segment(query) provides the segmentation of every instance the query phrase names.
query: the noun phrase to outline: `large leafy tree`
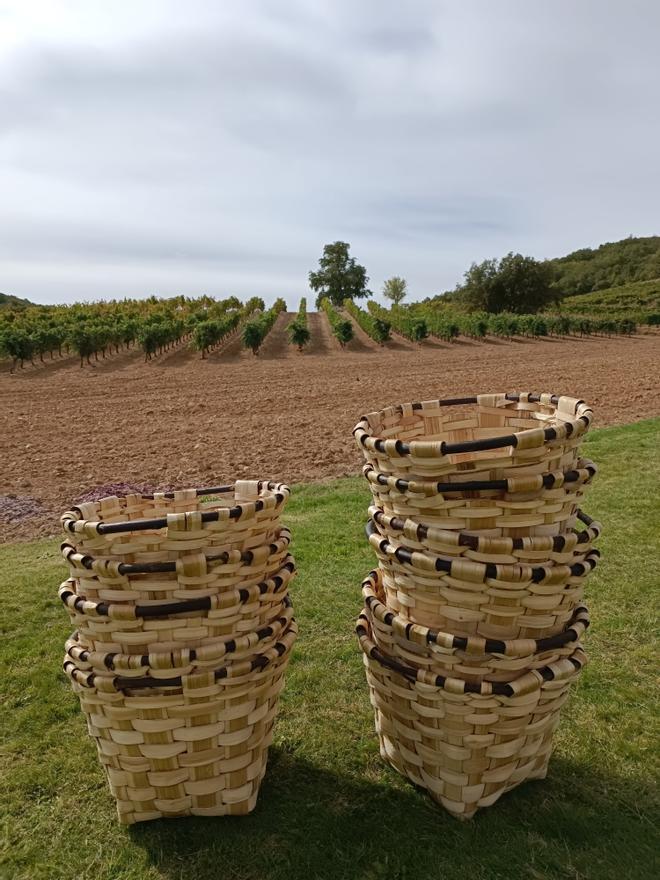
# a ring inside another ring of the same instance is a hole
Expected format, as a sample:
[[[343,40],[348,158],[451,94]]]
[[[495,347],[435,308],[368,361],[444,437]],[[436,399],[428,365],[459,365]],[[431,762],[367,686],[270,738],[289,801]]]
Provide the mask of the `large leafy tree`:
[[[404,278],[395,276],[385,281],[383,288],[383,296],[388,299],[395,305],[399,305],[406,296],[407,294],[407,284]]]
[[[356,263],[355,258],[349,256],[350,245],[345,242],[338,241],[325,245],[322,257],[319,259],[319,271],[309,271],[309,285],[317,294],[316,305],[319,309],[321,301],[326,297],[335,307],[341,307],[345,299],[352,299],[371,296],[371,292],[367,288],[368,278],[365,267]]]
[[[533,313],[545,307],[556,299],[556,291],[552,289],[553,270],[550,264],[517,254],[510,253],[500,260],[490,259],[478,264],[473,264],[465,274],[465,281],[457,290],[457,300],[463,302],[470,310],[480,310],[492,313],[506,312],[517,313]]]

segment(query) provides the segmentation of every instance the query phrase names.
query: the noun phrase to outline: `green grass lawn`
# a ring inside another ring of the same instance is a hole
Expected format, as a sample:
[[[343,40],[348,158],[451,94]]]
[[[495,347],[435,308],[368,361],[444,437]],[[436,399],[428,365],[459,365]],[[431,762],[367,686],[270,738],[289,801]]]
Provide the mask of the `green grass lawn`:
[[[601,468],[585,508],[606,526],[600,545],[605,557],[587,587],[593,623],[586,642],[591,661],[565,710],[548,778],[522,786],[467,823],[457,821],[381,762],[353,625],[360,608],[360,580],[375,564],[363,531],[369,495],[358,478],[297,488],[287,510],[300,572],[292,590],[301,632],[289,673],[267,774],[255,813],[241,818],[163,820],[129,827],[120,826],[78,704],[60,670],[62,645],[70,630],[56,593],[65,572],[54,540],[0,547],[2,737],[0,793],[3,833],[0,877],[29,880],[79,877],[94,880],[154,880],[158,878],[249,880],[336,878],[442,878],[468,880],[499,878],[594,878],[657,878],[659,809],[653,786],[658,777],[655,625],[659,584],[660,472],[660,419],[592,432],[587,451]]]

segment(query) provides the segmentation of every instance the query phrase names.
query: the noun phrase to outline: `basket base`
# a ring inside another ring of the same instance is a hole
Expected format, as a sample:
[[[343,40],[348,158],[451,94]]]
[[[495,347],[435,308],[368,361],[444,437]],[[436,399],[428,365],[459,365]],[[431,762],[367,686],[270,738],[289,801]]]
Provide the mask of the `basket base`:
[[[552,747],[552,743],[533,759],[526,764],[518,768],[504,784],[487,793],[485,784],[473,786],[479,793],[478,799],[469,802],[458,801],[444,796],[437,790],[438,780],[427,776],[422,768],[415,767],[405,760],[390,738],[386,735],[379,732],[380,754],[384,761],[398,773],[429,794],[431,798],[455,818],[464,821],[471,819],[479,810],[492,805],[503,795],[527,781],[544,779],[547,775]],[[478,793],[471,790],[470,795]],[[376,727],[378,733],[378,721]]]
[[[199,798],[194,806],[190,797],[158,804],[159,809],[153,809],[153,802],[144,805],[145,809],[141,810],[138,802],[116,798],[118,818],[121,824],[128,825],[160,819],[174,819],[195,816],[211,817],[248,815],[255,809],[261,784],[266,771],[267,755],[265,755],[262,767],[258,776],[247,785],[234,791],[221,790],[208,794],[209,806],[199,806]]]

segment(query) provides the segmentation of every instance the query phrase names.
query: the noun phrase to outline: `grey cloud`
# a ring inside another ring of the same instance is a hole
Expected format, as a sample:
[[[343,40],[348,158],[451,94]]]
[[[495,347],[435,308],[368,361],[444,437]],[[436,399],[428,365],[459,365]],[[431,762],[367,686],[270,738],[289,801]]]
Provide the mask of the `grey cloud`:
[[[160,261],[164,262],[185,261],[237,268],[247,260],[261,267],[271,265],[279,268],[284,258],[280,252],[262,247],[258,250],[240,241],[215,240],[208,234],[203,237],[189,230],[187,234],[175,233],[168,229],[141,229],[132,221],[125,219],[121,227],[96,221],[89,223],[47,224],[24,218],[22,222],[14,224],[10,234],[0,241],[0,259],[12,260],[17,258],[47,260],[67,263],[73,260],[93,265],[97,260],[118,265],[142,259],[148,262]]]
[[[441,194],[435,198],[425,194],[376,199],[367,204],[364,214],[350,220],[347,225],[350,230],[367,234],[374,238],[424,240],[455,239],[485,233],[515,229],[517,209],[515,198],[455,197]]]
[[[294,52],[286,46],[249,40],[243,35],[218,35],[201,34],[196,38],[186,36],[169,45],[156,40],[135,46],[118,56],[113,53],[88,50],[49,51],[38,54],[25,65],[26,84],[48,96],[73,103],[96,98],[102,106],[111,106],[118,101],[155,97],[172,99],[197,92],[207,94],[216,89],[238,89],[238,94],[253,90],[266,93],[292,90],[319,99],[336,96],[340,84],[326,64],[301,46]]]
[[[0,289],[37,299],[128,293],[175,292],[199,284],[209,291],[289,295],[291,304],[305,292],[307,276],[326,241],[345,237],[369,270],[375,290],[389,274],[404,274],[417,297],[454,285],[471,261],[515,249],[544,256],[622,236],[657,232],[658,181],[655,171],[660,125],[654,110],[660,67],[654,43],[660,12],[654,3],[541,2],[460,3],[292,0],[285,3],[139,2],[116,6],[116,23],[99,0],[74,0],[69,9],[82,12],[73,28],[64,23],[44,37],[27,26],[20,42],[4,53],[0,24]]]

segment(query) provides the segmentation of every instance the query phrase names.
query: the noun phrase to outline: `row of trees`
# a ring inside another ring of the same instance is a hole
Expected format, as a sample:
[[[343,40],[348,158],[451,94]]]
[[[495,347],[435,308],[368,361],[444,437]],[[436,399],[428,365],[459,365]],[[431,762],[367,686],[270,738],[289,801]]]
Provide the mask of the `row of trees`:
[[[372,316],[389,323],[394,330],[412,341],[419,342],[431,335],[449,343],[461,335],[474,339],[482,339],[489,335],[505,338],[516,336],[535,338],[548,336],[630,335],[636,331],[636,322],[628,318],[602,319],[558,314],[517,314],[510,312],[502,312],[491,314],[484,312],[460,312],[447,308],[431,307],[417,304],[409,306],[394,306],[389,310],[371,300],[367,305]]]
[[[223,343],[243,322],[247,320],[256,312],[263,312],[265,308],[264,300],[254,296],[243,305],[236,298],[232,298],[216,303],[213,307],[211,313],[199,314],[195,315],[192,330],[191,342],[194,349],[201,352],[202,359],[206,358],[209,352]]]
[[[407,308],[402,304],[407,295],[406,281],[398,275],[385,281],[382,295],[393,304],[390,311],[371,301],[364,311],[354,301],[371,296],[365,267],[356,262],[347,243],[339,241],[326,245],[317,270],[309,273],[309,284],[317,295],[316,306],[327,313],[333,332],[343,346],[352,337],[353,326],[339,310],[345,308],[368,334],[382,344],[389,336],[391,328],[416,342],[431,334],[450,341],[460,333],[479,338],[487,334],[540,336],[555,333],[633,333],[637,319],[657,324],[660,318],[653,281],[636,280],[634,297],[625,300],[623,287],[610,302],[605,295],[591,310],[588,302],[567,302],[565,312],[555,309],[564,294],[632,278],[656,278],[660,271],[660,237],[644,239],[629,239],[593,250],[585,249],[558,260],[541,262],[512,252],[500,260],[488,260],[472,265],[455,291]],[[12,358],[12,369],[26,362],[77,353],[82,365],[140,344],[147,360],[189,339],[203,357],[240,327],[244,344],[256,354],[277,316],[286,306],[281,299],[268,311],[259,297],[243,305],[234,296],[219,303],[208,297],[135,300],[41,308],[8,296],[0,312],[0,355]],[[309,342],[305,300],[288,329],[291,342],[301,348]],[[635,296],[645,309],[635,312]]]
[[[234,310],[217,319],[212,319],[196,322],[192,331],[192,346],[201,353],[202,359],[206,358],[209,352],[223,342],[237,327],[241,318],[241,310]]]
[[[602,319],[579,316],[544,314],[518,314],[511,312],[502,312],[491,314],[484,312],[461,313],[448,309],[434,309],[415,306],[409,308],[410,318],[423,322],[429,334],[449,342],[461,335],[478,340],[489,335],[505,338],[516,336],[535,338],[547,336],[587,335],[630,335],[636,331],[636,323],[629,319]],[[395,315],[397,310],[392,309],[391,315]]]
[[[257,310],[264,310],[263,300],[255,297],[243,306],[235,296],[218,302],[206,296],[195,299],[177,297],[166,301],[152,297],[142,301],[133,300],[66,306],[34,306],[0,310],[0,355],[12,359],[12,370],[29,362],[76,354],[79,358],[81,367],[137,345],[141,346],[146,361],[188,340],[201,352],[203,357],[247,317]]]
[[[361,328],[375,341],[381,345],[390,339],[391,329],[391,322],[379,315],[375,315],[371,311],[366,311],[357,306],[352,300],[348,299],[344,303],[345,309],[356,321]]]
[[[22,320],[15,320],[13,316],[7,316],[0,324],[0,354],[13,360],[12,371],[18,364],[22,368],[26,361],[33,362],[37,357],[42,363],[47,356],[52,361],[56,354],[61,357],[74,351],[79,356],[82,364],[93,356],[97,360],[108,356],[132,345],[141,337],[143,326],[141,321],[129,315],[121,316],[115,319],[111,316],[78,315],[74,317],[57,313],[51,314],[28,310]]]
[[[247,320],[242,329],[241,335],[242,341],[245,347],[251,349],[254,355],[257,355],[266,337],[272,328],[280,312],[286,311],[286,303],[283,298],[278,298],[271,308]]]
[[[150,360],[157,355],[169,350],[174,346],[179,344],[187,337],[186,324],[183,319],[161,314],[156,314],[148,317],[140,327],[137,338],[145,356],[145,361]]]
[[[303,350],[304,346],[308,344],[311,334],[308,326],[307,315],[307,302],[305,297],[301,298],[298,312],[295,318],[287,327],[287,331],[290,344],[296,345],[299,351]]]
[[[93,306],[80,307],[34,307],[4,314],[0,320],[0,354],[13,359],[12,370],[18,365],[22,368],[26,361],[33,362],[37,357],[42,363],[46,357],[53,360],[56,354],[61,357],[74,352],[80,357],[81,363],[90,362],[92,355],[97,360],[131,346],[140,339],[150,342],[150,337],[145,333],[146,325],[153,317],[149,311],[143,318],[134,315],[131,309],[99,309]]]
[[[394,330],[411,341],[418,342],[426,338],[429,334],[427,323],[424,318],[417,315],[409,308],[400,308],[395,304],[390,311],[374,301],[369,301],[368,306],[369,311],[374,317],[384,321],[388,321]]]
[[[341,314],[333,305],[329,298],[322,298],[319,303],[319,307],[326,315],[330,324],[332,332],[342,348],[352,339],[354,334],[352,322]]]
[[[447,342],[451,342],[460,336],[461,332],[458,316],[447,311],[439,310],[431,310],[423,314],[425,319],[429,335],[433,336]]]
[[[218,302],[206,296],[192,300],[181,296],[167,301],[152,297],[144,301],[126,300],[116,302],[59,306],[4,307],[0,313],[0,357],[6,356],[12,359],[11,370],[40,358],[78,354],[81,366],[138,344],[144,352],[145,361],[186,341],[206,358],[208,353],[240,328],[242,343],[256,355],[279,314],[287,309],[285,301],[280,298],[267,310],[261,297],[253,297],[243,305],[235,296]],[[308,342],[310,335],[307,325],[306,301],[303,297],[293,330],[295,343],[301,347]]]

